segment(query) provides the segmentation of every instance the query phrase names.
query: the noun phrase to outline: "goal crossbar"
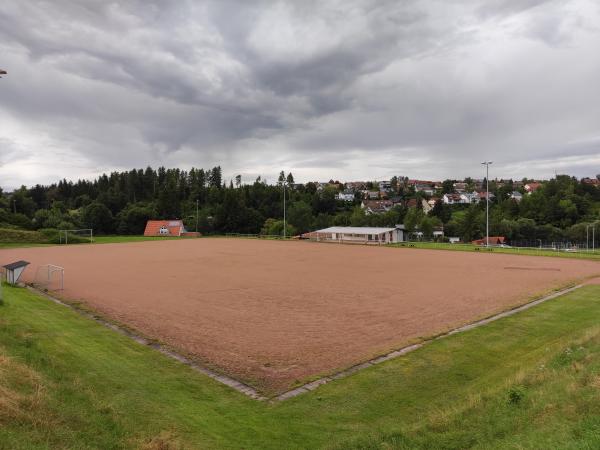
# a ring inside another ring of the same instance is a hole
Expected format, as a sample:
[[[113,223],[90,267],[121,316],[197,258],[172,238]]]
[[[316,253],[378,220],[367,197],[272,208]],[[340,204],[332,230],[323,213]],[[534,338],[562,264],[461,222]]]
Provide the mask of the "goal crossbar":
[[[59,244],[68,244],[69,240],[69,234],[73,235],[82,236],[88,237],[91,244],[93,241],[93,229],[74,229],[70,230],[59,230]]]

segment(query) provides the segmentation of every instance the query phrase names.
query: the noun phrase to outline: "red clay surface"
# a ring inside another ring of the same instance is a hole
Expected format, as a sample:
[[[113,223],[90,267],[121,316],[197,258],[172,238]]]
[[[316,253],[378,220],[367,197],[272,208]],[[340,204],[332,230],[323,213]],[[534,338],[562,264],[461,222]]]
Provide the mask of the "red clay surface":
[[[297,381],[344,368],[405,344],[410,340],[434,334],[525,302],[531,298],[573,280],[600,274],[600,264],[592,261],[510,255],[344,245],[302,242],[283,242],[236,239],[199,239],[0,250],[0,264],[24,258],[32,263],[23,276],[30,282],[39,265],[50,263],[66,267],[64,298],[83,301],[92,308],[198,358],[205,363],[269,393],[284,391]]]

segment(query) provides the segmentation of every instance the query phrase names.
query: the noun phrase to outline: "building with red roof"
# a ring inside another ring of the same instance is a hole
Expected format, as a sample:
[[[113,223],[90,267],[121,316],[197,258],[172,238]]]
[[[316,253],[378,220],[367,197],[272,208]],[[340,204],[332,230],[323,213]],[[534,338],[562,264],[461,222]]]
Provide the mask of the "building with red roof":
[[[182,220],[148,220],[144,233],[144,236],[154,236],[158,237],[165,236],[174,236],[179,237],[185,235],[189,235],[185,228]]]

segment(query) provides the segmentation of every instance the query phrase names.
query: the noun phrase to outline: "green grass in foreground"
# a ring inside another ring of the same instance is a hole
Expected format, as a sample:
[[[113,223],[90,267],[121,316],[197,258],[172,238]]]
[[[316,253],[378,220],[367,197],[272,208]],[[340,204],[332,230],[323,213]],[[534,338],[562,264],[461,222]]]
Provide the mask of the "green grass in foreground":
[[[407,242],[403,243],[388,244],[389,247],[411,247],[425,249],[443,250],[460,251],[490,253],[500,253],[521,255],[572,258],[585,259],[600,260],[600,250],[592,251],[567,252],[563,251],[555,251],[547,249],[522,248],[516,247],[509,248],[495,247],[487,248],[470,244],[456,244],[428,242]]]
[[[24,289],[5,287],[5,304],[0,307],[0,449],[90,448],[196,448],[291,449],[295,448],[364,449],[389,449],[439,448],[600,449],[600,286],[588,286],[568,295],[469,332],[436,341],[419,350],[282,403],[272,404],[255,402],[154,351]]]

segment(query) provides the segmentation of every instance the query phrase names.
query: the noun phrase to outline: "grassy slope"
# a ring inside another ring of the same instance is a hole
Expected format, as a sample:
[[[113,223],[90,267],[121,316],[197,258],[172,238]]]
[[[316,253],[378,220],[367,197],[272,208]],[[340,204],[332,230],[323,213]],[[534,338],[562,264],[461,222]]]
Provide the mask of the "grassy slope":
[[[474,448],[596,448],[600,447],[600,286],[591,286],[484,327],[435,342],[413,353],[319,388],[314,392],[277,404],[257,403],[161,355],[66,309],[23,289],[5,288],[6,304],[0,307],[0,449],[51,448],[184,448]]]
[[[575,252],[556,251],[545,249],[523,248],[516,247],[508,248],[495,247],[488,249],[478,246],[467,244],[434,243],[430,242],[412,242],[408,243],[389,244],[388,247],[409,247],[440,250],[463,251],[472,252],[476,251],[487,252],[523,255],[572,258],[585,259],[600,260],[600,250]]]

